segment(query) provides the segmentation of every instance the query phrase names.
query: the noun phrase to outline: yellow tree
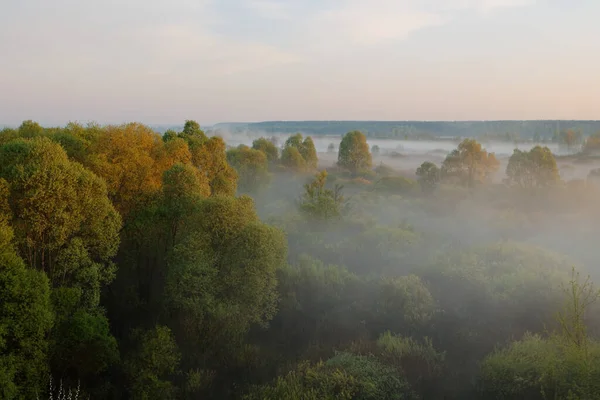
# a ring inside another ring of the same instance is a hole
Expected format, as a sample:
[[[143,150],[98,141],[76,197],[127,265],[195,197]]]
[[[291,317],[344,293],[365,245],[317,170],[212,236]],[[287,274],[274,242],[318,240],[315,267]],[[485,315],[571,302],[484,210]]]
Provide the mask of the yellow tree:
[[[207,178],[210,184],[212,195],[234,195],[237,189],[237,172],[228,164],[226,156],[226,145],[223,139],[219,137],[212,137],[199,144],[190,145],[192,153],[192,162]]]
[[[87,165],[107,182],[109,196],[118,210],[125,218],[137,202],[160,190],[163,171],[158,167],[156,158],[161,154],[163,143],[160,136],[144,125],[133,123],[125,125],[106,127],[92,146]]]

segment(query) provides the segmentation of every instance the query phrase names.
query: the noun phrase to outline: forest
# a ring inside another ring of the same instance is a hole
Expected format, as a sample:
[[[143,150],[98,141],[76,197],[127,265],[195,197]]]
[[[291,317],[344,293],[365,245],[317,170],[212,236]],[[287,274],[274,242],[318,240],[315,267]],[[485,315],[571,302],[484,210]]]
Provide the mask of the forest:
[[[182,129],[159,133],[144,124],[107,125],[70,123],[61,127],[44,127],[32,121],[0,131],[0,399],[238,399],[243,400],[600,399],[600,317],[598,251],[600,189],[597,168],[600,134],[585,135],[577,152],[565,161],[589,172],[584,179],[563,179],[556,157],[545,145],[516,150],[504,161],[471,137],[463,140],[438,163],[424,161],[410,176],[392,167],[362,131],[349,128],[339,142],[329,147],[336,160],[324,168],[311,136],[262,137],[234,148],[188,119]]]
[[[455,137],[470,138],[489,138],[508,141],[521,140],[532,140],[542,142],[558,141],[560,132],[570,130],[578,132],[583,136],[590,136],[600,131],[600,121],[540,120],[510,121],[502,120],[500,121],[269,121],[249,123],[223,123],[217,124],[211,128],[216,131],[223,130],[235,132],[247,132],[272,134],[277,133],[294,134],[298,132],[310,135],[336,135],[340,136],[350,131],[359,130],[368,137],[391,139],[433,140],[440,138],[451,138]]]

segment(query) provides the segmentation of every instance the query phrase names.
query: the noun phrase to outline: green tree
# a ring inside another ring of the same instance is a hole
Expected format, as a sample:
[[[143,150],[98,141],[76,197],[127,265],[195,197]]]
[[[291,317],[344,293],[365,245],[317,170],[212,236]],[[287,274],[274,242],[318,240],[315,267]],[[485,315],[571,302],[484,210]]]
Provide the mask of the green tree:
[[[314,169],[317,167],[318,159],[314,143],[310,137],[303,138],[302,134],[298,133],[291,136],[286,140],[282,153],[281,160],[283,165],[289,168],[297,170],[310,169]]]
[[[118,363],[120,356],[117,342],[110,332],[109,322],[105,315],[99,310],[86,310],[79,307],[82,290],[61,288],[53,291],[52,296],[56,319],[56,325],[50,338],[52,357],[51,363],[54,377],[63,380],[70,381],[71,386],[76,386],[78,381],[82,381],[88,390],[104,390],[102,383],[97,381],[97,376]]]
[[[127,357],[124,363],[124,368],[130,382],[130,394],[132,399],[140,400],[163,399],[175,399],[177,394],[176,387],[173,383],[179,364],[181,356],[170,329],[165,326],[157,325],[154,329],[146,331],[138,329],[132,332],[131,339],[134,348]]]
[[[515,149],[509,160],[506,171],[508,184],[524,188],[530,188],[543,187],[555,184],[561,180],[555,158],[548,147],[535,146],[528,152]]]
[[[457,149],[454,150],[447,156],[442,165],[442,175],[449,178],[458,180],[458,182],[468,187],[473,187],[478,184],[484,183],[490,179],[491,175],[497,171],[500,164],[493,153],[488,153],[478,142],[473,139],[465,139],[459,144]]]
[[[34,398],[46,385],[48,369],[47,359],[48,343],[46,339],[53,324],[53,316],[50,301],[50,291],[48,279],[42,272],[26,268],[24,263],[16,253],[12,243],[13,233],[8,224],[8,215],[1,213],[0,218],[0,398],[8,399]],[[7,196],[6,183],[0,179],[0,205],[6,205]],[[0,212],[6,211],[6,207],[1,207]]]
[[[19,126],[18,131],[19,137],[26,138],[31,138],[40,137],[44,135],[44,128],[38,123],[31,120],[26,120]]]
[[[269,163],[272,164],[278,161],[279,157],[279,152],[275,144],[270,140],[261,137],[261,138],[254,140],[252,144],[252,148],[259,151],[263,152],[266,156]]]
[[[287,168],[292,169],[297,171],[301,171],[306,169],[306,162],[302,156],[299,150],[295,147],[286,147],[282,150],[281,161],[282,165]]]
[[[166,131],[165,132],[163,135],[163,140],[164,142],[168,142],[177,138],[178,138],[178,134],[175,130],[171,129],[170,129]]]
[[[318,162],[318,158],[315,146],[312,138],[309,136],[304,139],[300,148],[300,152],[305,161],[308,168],[312,169],[316,169]]]
[[[331,154],[331,153],[335,153],[335,144],[333,143],[331,143],[328,145],[327,152]]]
[[[594,289],[589,277],[582,283],[573,269],[571,281],[565,288],[566,300],[564,310],[558,314],[559,330],[546,338],[539,335],[528,333],[520,340],[512,343],[508,346],[491,354],[483,361],[480,382],[480,390],[485,397],[508,398],[555,399],[559,398],[572,399],[598,399],[600,392],[600,344],[588,337],[585,321],[586,309],[599,299],[600,293]]]
[[[416,173],[417,177],[423,191],[429,193],[435,189],[440,179],[440,170],[434,163],[430,162],[424,162],[417,168]]]
[[[298,133],[297,134],[291,135],[286,141],[284,145],[284,148],[291,147],[297,148],[300,152],[301,147],[302,149],[303,138],[302,134]]]
[[[311,219],[322,221],[339,218],[341,217],[344,210],[345,200],[342,194],[343,186],[336,184],[333,190],[326,188],[327,173],[324,169],[322,172],[318,173],[313,181],[304,185],[304,193],[300,201],[300,211]]]
[[[231,149],[227,151],[227,160],[230,165],[237,170],[238,178],[238,189],[243,192],[255,192],[268,185],[271,179],[268,169],[268,159],[266,154],[261,151],[250,148],[244,145],[240,145],[235,149]]]
[[[352,131],[344,135],[340,144],[338,156],[338,165],[349,170],[355,174],[360,171],[370,168],[372,165],[372,159],[368,144],[366,140],[366,136],[360,131]]]
[[[285,263],[287,248],[285,237],[281,231],[259,222],[250,197],[212,197],[202,201],[201,207],[196,214],[187,216],[195,225],[178,242],[168,256],[165,289],[163,300],[169,316],[168,320],[183,353],[182,368],[186,371],[197,370],[206,372],[224,370],[236,364],[243,355],[244,338],[251,327],[263,325],[273,317],[276,309],[276,272]]]
[[[186,138],[197,138],[202,141],[206,140],[207,138],[204,132],[200,127],[200,126],[196,121],[192,120],[186,120],[181,135]]]

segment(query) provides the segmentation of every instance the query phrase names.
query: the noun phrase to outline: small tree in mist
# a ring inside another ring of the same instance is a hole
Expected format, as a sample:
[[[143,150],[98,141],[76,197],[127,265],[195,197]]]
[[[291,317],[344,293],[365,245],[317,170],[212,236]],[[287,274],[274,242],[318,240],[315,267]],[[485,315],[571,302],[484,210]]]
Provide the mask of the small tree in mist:
[[[281,160],[281,164],[285,167],[293,170],[300,171],[306,169],[306,162],[299,151],[296,147],[285,147],[282,151]]]
[[[477,184],[485,183],[493,173],[497,171],[499,167],[499,162],[493,153],[488,153],[475,139],[465,139],[458,145],[457,149],[454,150],[447,156],[442,165],[442,174],[446,177],[456,179],[463,185],[469,187],[473,187]]]
[[[255,192],[268,185],[270,181],[271,177],[268,171],[268,156],[263,152],[241,144],[238,148],[227,150],[227,161],[237,171],[238,177],[238,187],[241,192]]]
[[[586,138],[583,148],[583,152],[589,154],[596,154],[600,153],[600,132],[598,132]]]
[[[424,162],[417,168],[416,173],[417,177],[423,191],[429,193],[433,191],[437,185],[440,179],[440,170],[434,163],[430,162]]]
[[[298,170],[309,169],[309,170],[317,168],[318,160],[316,149],[313,141],[311,137],[303,138],[302,134],[298,133],[286,139],[283,151],[282,150],[281,160],[282,164],[287,167]]]
[[[595,289],[588,275],[582,283],[579,274],[573,267],[571,275],[571,279],[568,284],[562,287],[567,298],[563,311],[558,313],[557,319],[560,325],[562,338],[569,344],[575,345],[578,348],[584,349],[588,343],[587,328],[585,322],[586,310],[600,298],[600,290]]]
[[[330,154],[335,152],[335,145],[334,143],[330,143],[328,146],[328,150],[327,148],[328,153],[330,153]]]
[[[311,219],[320,220],[328,220],[340,218],[344,209],[345,201],[344,197],[342,193],[343,186],[336,184],[333,190],[325,188],[328,173],[324,170],[316,175],[313,181],[304,185],[304,193],[299,203],[300,211]]]
[[[372,165],[372,159],[368,144],[366,140],[366,136],[360,131],[353,131],[344,135],[340,144],[338,156],[338,165],[349,170],[354,174],[362,170],[369,169]]]
[[[568,129],[560,132],[559,137],[558,135],[559,144],[567,148],[568,152],[572,152],[575,147],[581,144],[583,140],[583,136],[581,131],[577,129]]]
[[[318,158],[315,146],[312,138],[309,136],[304,139],[299,150],[305,161],[308,167],[312,169],[316,169],[318,162]]]
[[[262,152],[266,155],[268,162],[271,164],[278,161],[279,156],[279,151],[274,142],[265,138],[260,138],[253,141],[252,146],[253,150],[258,150]]]
[[[371,153],[374,155],[379,155],[380,153],[380,147],[377,145],[373,145],[371,148]]]

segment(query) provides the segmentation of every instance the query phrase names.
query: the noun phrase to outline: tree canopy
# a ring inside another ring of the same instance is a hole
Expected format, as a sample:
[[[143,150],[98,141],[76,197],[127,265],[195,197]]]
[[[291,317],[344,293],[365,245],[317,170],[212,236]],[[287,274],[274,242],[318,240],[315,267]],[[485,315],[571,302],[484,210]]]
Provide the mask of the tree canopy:
[[[366,136],[360,131],[352,131],[344,135],[339,147],[338,160],[338,165],[349,170],[354,173],[370,168],[372,165],[371,153],[370,153],[368,144],[366,140]]]

